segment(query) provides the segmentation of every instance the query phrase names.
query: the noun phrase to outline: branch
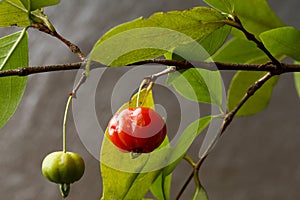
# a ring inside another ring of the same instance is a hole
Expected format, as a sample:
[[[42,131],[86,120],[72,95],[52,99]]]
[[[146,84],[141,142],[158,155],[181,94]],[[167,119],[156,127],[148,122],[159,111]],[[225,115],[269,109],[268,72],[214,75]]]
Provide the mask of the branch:
[[[82,66],[83,62],[76,62],[78,63],[63,64],[44,66],[25,67],[23,67],[11,70],[6,70],[0,71],[0,77],[11,76],[27,76],[32,74],[57,71],[62,71],[78,69]]]
[[[193,64],[189,62],[185,61],[172,60],[158,59],[150,59],[152,60],[147,60],[130,64],[129,66],[137,65],[150,64],[160,64],[168,66],[175,66],[177,70],[183,70],[191,68],[201,68],[209,70],[216,70],[216,66],[218,70],[231,70],[238,71],[236,70],[247,71],[265,71],[270,72],[277,75],[284,73],[295,72],[300,72],[300,64],[281,63],[282,69],[278,69],[274,64],[270,62],[263,64],[238,64],[215,62],[192,62]],[[62,64],[53,65],[45,66],[41,66],[23,67],[11,70],[6,70],[0,71],[0,77],[11,76],[27,76],[32,74],[48,72],[57,71],[76,70],[83,66],[85,62],[76,62],[78,63]],[[101,67],[107,67],[106,65]]]
[[[130,66],[134,65],[153,64],[160,64],[170,66],[175,66],[177,71],[178,70],[182,70],[192,68],[199,68],[211,70],[233,70],[238,71],[236,70],[247,71],[264,71],[271,72],[278,75],[283,73],[294,72],[300,72],[300,64],[282,63],[280,63],[281,68],[278,68],[273,62],[269,62],[262,64],[242,64],[232,63],[214,62],[210,62],[190,61],[192,62],[176,60],[156,59],[149,59],[151,60],[146,60],[130,64]]]
[[[226,69],[236,70],[242,66],[243,66],[243,69],[238,69],[238,70],[259,71],[268,71],[268,73],[256,82],[249,88],[244,96],[236,107],[231,111],[226,114],[223,120],[223,122],[220,128],[218,137],[215,138],[210,144],[199,160],[194,168],[194,171],[190,175],[184,184],[178,195],[176,199],[179,199],[185,189],[191,180],[195,173],[199,173],[199,170],[211,150],[230,124],[236,114],[240,109],[247,101],[250,97],[254,95],[256,91],[260,89],[267,81],[275,75],[279,75],[283,73],[290,72],[299,72],[299,66],[292,64],[288,64],[282,63],[273,56],[267,49],[262,42],[257,39],[254,34],[247,31],[243,26],[239,18],[235,15],[232,19],[222,21],[226,24],[236,28],[242,31],[248,40],[256,43],[257,47],[265,53],[271,61],[264,64],[258,66],[253,64],[249,65],[241,65],[235,66],[231,64],[228,65],[223,63],[215,63],[219,70],[222,70],[223,67],[226,67]]]
[[[49,29],[46,25],[39,23],[34,23],[30,26],[37,29],[42,32],[46,33],[54,37],[55,37],[65,44],[67,46],[68,46],[71,51],[72,52],[78,56],[82,61],[84,61],[86,60],[86,56],[84,54],[77,45],[74,44],[59,34],[54,30],[54,31]]]
[[[262,50],[269,58],[273,63],[273,64],[277,66],[278,69],[282,68],[282,66],[280,62],[269,52],[262,42],[257,39],[254,34],[251,33],[246,30],[243,26],[239,18],[235,15],[234,14],[233,19],[224,20],[223,22],[226,24],[238,29],[238,30],[242,31],[248,40],[251,41],[255,42],[258,48]]]
[[[225,116],[219,132],[219,136],[215,138],[215,140],[210,143],[206,150],[196,164],[193,171],[188,178],[177,196],[176,199],[179,199],[183,192],[186,188],[189,183],[192,179],[195,174],[195,169],[198,173],[200,169],[200,168],[207,157],[209,153],[216,143],[221,136],[225,131],[233,119],[236,114],[240,109],[247,101],[252,96],[271,78],[277,74],[274,74],[270,72],[268,72],[268,73],[258,80],[249,88],[244,96],[239,103],[232,111],[228,112]]]
[[[275,75],[270,72],[269,72],[260,79],[255,82],[247,91],[247,92],[244,96],[240,102],[231,112],[227,113],[223,121],[223,123],[221,127],[220,135],[222,135],[232,120],[233,118],[239,110],[246,102],[250,97],[254,95],[256,91],[262,87],[268,80],[274,76]]]

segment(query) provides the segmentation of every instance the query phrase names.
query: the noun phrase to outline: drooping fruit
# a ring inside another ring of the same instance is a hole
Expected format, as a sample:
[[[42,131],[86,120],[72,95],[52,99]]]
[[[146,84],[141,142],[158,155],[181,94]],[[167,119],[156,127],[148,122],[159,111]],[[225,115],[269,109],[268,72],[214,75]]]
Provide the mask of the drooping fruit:
[[[42,172],[45,177],[50,181],[55,183],[60,184],[60,189],[63,197],[66,197],[68,195],[70,188],[70,184],[75,182],[76,181],[77,181],[83,176],[85,168],[84,160],[82,158],[79,154],[73,152],[69,152],[57,151],[58,152],[53,152],[47,155],[44,159],[42,163]]]
[[[163,141],[166,135],[167,128],[165,123],[161,116],[157,112],[150,108],[146,107],[137,107],[135,108],[128,108],[121,111],[115,114],[111,119],[108,125],[108,136],[111,141],[115,145],[121,150],[126,152],[141,153],[147,153],[151,152],[159,146]]]

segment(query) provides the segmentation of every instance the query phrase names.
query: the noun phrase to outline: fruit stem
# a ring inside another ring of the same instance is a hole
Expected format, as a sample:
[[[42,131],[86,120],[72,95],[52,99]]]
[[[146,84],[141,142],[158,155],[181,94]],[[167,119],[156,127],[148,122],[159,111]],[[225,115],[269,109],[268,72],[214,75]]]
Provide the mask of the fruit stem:
[[[130,154],[130,158],[133,159],[137,158],[141,155],[143,154],[141,153],[135,152],[131,152]]]
[[[66,198],[68,195],[70,191],[70,184],[67,184],[63,183],[65,184],[60,184],[60,191],[63,198]]]
[[[66,153],[66,124],[68,113],[69,108],[71,101],[73,97],[73,95],[70,95],[67,102],[65,109],[64,117],[63,122],[63,152]]]
[[[139,107],[140,94],[142,89],[145,84],[147,84],[148,80],[144,79],[143,80],[140,85],[138,91],[136,105],[136,107]]]

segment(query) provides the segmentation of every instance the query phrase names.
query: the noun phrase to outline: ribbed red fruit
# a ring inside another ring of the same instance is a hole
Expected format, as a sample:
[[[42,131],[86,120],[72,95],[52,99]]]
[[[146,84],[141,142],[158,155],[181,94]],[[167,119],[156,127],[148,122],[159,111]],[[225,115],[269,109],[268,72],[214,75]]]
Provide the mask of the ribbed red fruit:
[[[151,152],[159,146],[163,141],[166,135],[166,125],[164,121],[160,115],[152,109],[147,107],[137,107],[135,108],[129,108],[125,109],[120,112],[116,113],[111,119],[108,125],[108,136],[112,143],[116,146],[121,150],[126,152],[143,153],[147,153]]]

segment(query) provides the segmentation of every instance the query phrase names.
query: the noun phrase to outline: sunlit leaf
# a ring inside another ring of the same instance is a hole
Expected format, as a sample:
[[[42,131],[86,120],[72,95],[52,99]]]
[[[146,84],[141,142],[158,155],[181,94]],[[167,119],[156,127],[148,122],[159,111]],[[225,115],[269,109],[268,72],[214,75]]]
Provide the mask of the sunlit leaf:
[[[17,0],[13,0],[7,1],[9,0],[2,0],[4,1],[0,1],[0,27],[7,27],[16,25],[18,26],[25,27],[29,25],[30,25],[30,21],[28,12],[27,8],[23,5],[21,1]]]
[[[213,60],[218,62],[235,63],[263,63],[269,60],[268,59],[267,57],[261,50],[257,48],[256,44],[254,42],[239,38],[235,37],[228,42],[221,48],[216,53],[212,58]]]
[[[232,14],[234,10],[234,1],[237,1],[235,0],[202,0],[206,3],[212,7],[220,11],[225,13]]]
[[[60,3],[60,0],[30,0],[30,11],[32,11],[37,9],[46,7],[55,5]],[[28,0],[20,0],[26,9],[27,7],[28,9],[29,4],[28,6]]]
[[[143,88],[139,94],[137,91],[137,93],[133,95],[129,103],[129,107],[134,107],[132,108],[139,106],[148,107],[154,109],[155,109],[154,105],[153,94],[152,96],[152,91],[151,89]]]
[[[172,174],[165,176],[164,173],[161,173],[153,183],[150,188],[151,192],[156,199],[163,200],[169,200],[170,198],[171,182],[172,178]]]
[[[270,7],[266,0],[253,0],[249,1],[241,0],[203,0],[208,4],[218,10],[225,13],[229,14],[233,14],[238,16],[246,30],[256,35],[257,36],[261,33],[268,30],[279,27],[284,26],[284,24]],[[241,33],[237,35],[242,35]]]
[[[281,27],[279,28],[274,29],[261,33],[260,37],[262,41],[268,50],[274,55],[286,55],[296,60],[300,60],[300,31],[297,29],[293,27]]]
[[[164,170],[164,174],[167,175],[169,174],[173,171],[180,161],[184,156],[188,149],[195,139],[210,123],[213,118],[211,116],[207,116],[199,119],[191,123],[183,132],[178,141],[174,147],[169,147],[169,153],[170,151],[169,160],[172,161]]]
[[[169,188],[169,180],[167,176],[172,172],[189,147],[202,130],[210,123],[212,117],[204,117],[192,123],[182,134],[175,146],[169,146],[167,139],[159,148],[152,152],[147,154],[142,154],[136,158],[132,159],[131,154],[122,152],[118,148],[114,146],[106,136],[103,141],[100,160],[103,183],[103,199],[141,199],[148,191],[153,182],[156,181],[152,188],[155,194],[159,196],[164,195],[168,197],[167,189]],[[156,179],[160,176],[165,179]]]
[[[298,95],[299,99],[300,97],[300,72],[295,72],[294,75],[294,79],[295,85]]]
[[[28,0],[3,0],[1,1],[0,2],[0,27],[18,26],[23,27],[29,26],[31,23],[31,11],[48,6],[51,6],[59,3],[61,1],[59,0],[31,0],[30,5],[28,5]]]
[[[200,41],[199,42],[203,48],[207,51],[210,56],[212,55],[223,45],[231,31],[231,27],[229,26],[224,26],[214,31],[202,40]],[[196,59],[191,58],[194,60]]]
[[[294,81],[296,90],[299,98],[300,98],[300,72],[295,72],[293,73],[294,77]],[[300,62],[299,61],[295,61],[296,64],[300,64]]]
[[[196,59],[204,59],[209,56],[199,44],[202,40],[209,44],[214,42],[209,39],[213,31],[214,32],[225,25],[220,21],[225,17],[215,10],[204,7],[197,7],[190,10],[180,11],[173,11],[165,13],[160,12],[155,14],[148,18],[140,18],[113,28],[97,41],[91,53],[91,59],[110,66],[120,66],[151,58],[155,58],[163,55],[167,52],[173,52],[174,48],[189,57],[189,53],[179,48],[180,47],[186,50],[185,45],[188,45],[189,49],[193,49],[193,52],[198,52]],[[123,48],[114,48],[117,46],[122,47]],[[217,44],[221,42],[220,40]]]
[[[265,74],[265,72],[256,72],[238,71],[232,80],[230,87],[228,91],[228,107],[229,111],[233,110],[240,102],[243,97],[251,86]],[[273,89],[276,84],[279,77],[275,76],[269,80],[251,97],[247,101],[241,108],[236,115],[239,116],[246,116],[255,114],[261,111],[267,107],[270,101]]]
[[[107,137],[107,130],[106,130],[104,139],[102,145],[100,161],[102,179],[103,181],[103,193],[102,200],[119,199],[129,200],[134,199],[142,199],[149,189],[152,183],[160,173],[158,170],[154,171],[143,171],[148,162],[150,158],[151,154],[143,154],[138,157],[133,159],[130,153],[121,152],[118,148],[113,145]],[[141,90],[139,94],[137,93],[132,96],[130,102],[126,103],[120,108],[118,112],[128,107],[135,107],[139,97],[140,106],[149,107],[154,108],[154,101],[152,95],[152,91],[145,88]],[[161,145],[162,147],[165,143]]]
[[[28,66],[28,45],[26,29],[22,31],[15,33],[6,37],[0,38],[0,70],[6,70],[15,69],[20,67],[24,67]],[[15,112],[20,102],[24,92],[26,85],[27,77],[17,77],[11,76],[9,77],[4,77],[0,78],[0,128],[4,126],[5,124],[11,117]]]
[[[253,0],[249,1],[239,0],[234,0],[234,13],[238,16],[246,30],[256,35],[257,36],[261,33],[268,30],[279,27],[284,26],[284,24],[279,18],[273,11],[268,4],[269,3],[265,0]]]
[[[208,196],[205,190],[201,187],[197,187],[192,200],[208,200]]]
[[[212,103],[221,106],[222,104],[222,80],[219,71],[211,71],[203,69],[197,68],[190,68],[192,69],[185,70],[180,73],[174,73],[169,75],[168,80],[168,84],[172,84],[172,85],[176,90],[178,92],[183,96],[188,99],[192,101],[206,103]]]

